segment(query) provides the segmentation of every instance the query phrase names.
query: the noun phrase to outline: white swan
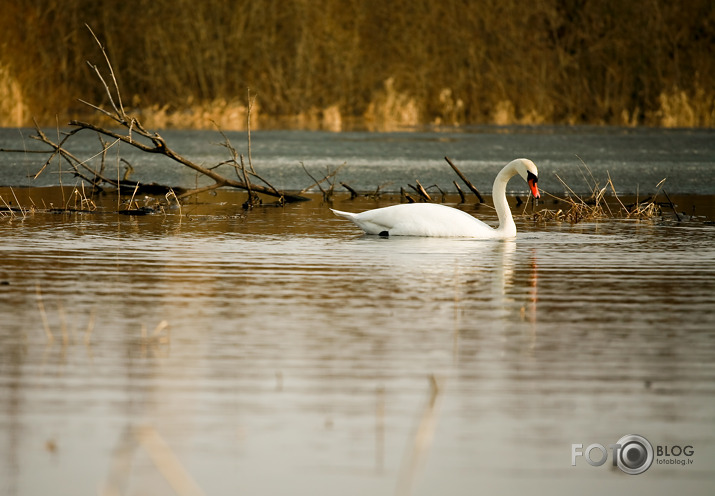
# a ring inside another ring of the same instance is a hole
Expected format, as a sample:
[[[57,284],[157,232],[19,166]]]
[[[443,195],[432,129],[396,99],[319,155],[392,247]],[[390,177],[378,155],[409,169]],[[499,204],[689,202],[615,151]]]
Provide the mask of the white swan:
[[[352,213],[331,209],[336,215],[349,219],[368,234],[396,236],[460,237],[481,238],[512,238],[516,236],[516,229],[506,197],[506,186],[511,177],[518,174],[527,182],[534,197],[540,198],[537,186],[538,174],[536,165],[530,160],[521,158],[508,163],[499,173],[494,181],[492,195],[499,222],[498,228],[493,228],[463,211],[439,204],[423,203],[402,204],[370,210],[360,213]]]

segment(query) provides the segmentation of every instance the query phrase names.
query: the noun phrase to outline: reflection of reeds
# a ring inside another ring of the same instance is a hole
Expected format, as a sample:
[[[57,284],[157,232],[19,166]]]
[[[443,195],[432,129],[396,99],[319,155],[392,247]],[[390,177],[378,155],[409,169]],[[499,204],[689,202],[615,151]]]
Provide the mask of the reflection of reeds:
[[[420,421],[410,444],[404,455],[401,468],[398,476],[397,495],[408,495],[412,493],[412,487],[421,467],[425,460],[432,443],[438,416],[438,408],[443,395],[444,379],[431,374],[429,378],[430,390],[429,398],[423,409]]]
[[[145,343],[166,344],[170,343],[170,329],[168,321],[162,320],[155,328],[151,335],[148,335],[146,326],[142,323],[142,339]]]
[[[110,471],[101,494],[103,496],[119,496],[124,494],[130,476],[132,459],[134,452],[137,447],[143,448],[150,458],[159,472],[179,496],[201,496],[205,494],[182,464],[174,452],[154,427],[148,425],[134,428],[127,428],[122,434],[111,461]]]
[[[37,302],[44,330],[48,343],[54,342],[54,336],[50,328],[47,316],[41,291],[39,283],[36,287],[36,292]]]
[[[149,426],[145,426],[135,430],[135,435],[139,443],[149,455],[152,461],[162,475],[172,487],[179,496],[199,496],[205,494],[183,466],[178,458],[170,447],[153,427]]]
[[[4,216],[9,216],[12,218],[16,217],[15,216],[15,209],[12,208],[0,194],[0,200],[3,204],[5,206],[5,210],[1,210],[0,212],[4,218]]]
[[[83,340],[85,346],[89,347],[91,341],[91,337],[94,330],[95,322],[95,313],[94,308],[90,313],[87,324]]]
[[[11,218],[15,218],[15,213],[19,211],[24,220],[32,210],[23,208],[16,195],[14,189],[10,186],[10,190],[15,200],[16,207],[13,207],[7,203],[7,201],[0,194],[0,201],[5,207],[5,209],[0,208],[0,215],[4,216],[8,214]]]
[[[140,336],[134,343],[140,347],[143,354],[149,350],[156,352],[163,348],[167,350],[171,343],[171,334],[170,325],[167,320],[161,320],[150,334],[145,324],[141,324]],[[59,324],[59,333],[62,338],[62,344],[65,348],[70,342],[77,343],[78,339],[76,328],[77,319],[68,316],[64,306],[61,301],[57,301],[56,305]],[[55,335],[52,331],[45,301],[40,284],[35,285],[36,300],[47,344],[52,345],[55,340]],[[96,312],[94,308],[89,312],[82,342],[86,347],[90,347],[96,323]]]
[[[141,348],[142,355],[146,355],[148,350],[157,356],[161,356],[162,347],[166,351],[171,342],[171,336],[170,327],[168,321],[162,320],[156,327],[153,332],[149,334],[145,325],[142,323],[141,330],[141,338],[139,343]]]

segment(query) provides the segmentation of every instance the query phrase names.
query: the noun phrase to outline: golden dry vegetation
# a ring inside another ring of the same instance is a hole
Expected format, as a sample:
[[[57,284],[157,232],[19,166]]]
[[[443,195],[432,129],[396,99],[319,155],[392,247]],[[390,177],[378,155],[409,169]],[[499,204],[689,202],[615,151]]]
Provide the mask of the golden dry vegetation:
[[[225,130],[245,128],[247,88],[259,95],[252,119],[255,127],[279,126],[339,130],[356,126],[374,130],[425,124],[538,124],[545,123],[680,126],[715,126],[715,9],[711,0],[676,2],[668,0],[536,0],[529,3],[515,0],[346,0],[156,1],[50,0],[4,3],[0,19],[0,126],[27,126],[35,116],[42,124],[62,123],[91,111],[76,102],[78,98],[101,104],[105,92],[84,62],[101,63],[101,54],[84,24],[89,24],[110,53],[125,101],[148,127],[212,127],[212,120]]]

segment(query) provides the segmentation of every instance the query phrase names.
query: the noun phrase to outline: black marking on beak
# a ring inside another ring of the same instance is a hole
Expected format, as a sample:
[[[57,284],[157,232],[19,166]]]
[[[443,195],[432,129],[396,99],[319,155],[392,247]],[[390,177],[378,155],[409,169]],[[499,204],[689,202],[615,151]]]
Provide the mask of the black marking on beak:
[[[538,177],[530,171],[527,171],[527,182],[531,190],[533,197],[537,199],[541,197],[540,196],[537,185]]]

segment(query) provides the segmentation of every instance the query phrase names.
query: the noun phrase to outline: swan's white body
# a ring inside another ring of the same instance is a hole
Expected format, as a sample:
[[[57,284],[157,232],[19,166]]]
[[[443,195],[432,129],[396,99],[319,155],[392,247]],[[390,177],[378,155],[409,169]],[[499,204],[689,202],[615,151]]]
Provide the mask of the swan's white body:
[[[511,177],[520,174],[529,185],[534,196],[540,197],[536,185],[538,172],[534,163],[527,159],[517,159],[506,165],[499,173],[494,182],[492,194],[500,225],[495,229],[465,212],[457,209],[438,204],[422,203],[403,204],[370,210],[360,213],[354,213],[332,210],[337,215],[349,219],[368,234],[398,236],[461,237],[488,239],[512,238],[516,236],[516,228],[506,198],[506,186]]]

